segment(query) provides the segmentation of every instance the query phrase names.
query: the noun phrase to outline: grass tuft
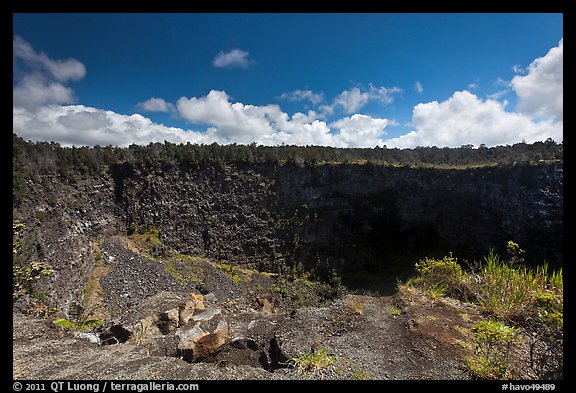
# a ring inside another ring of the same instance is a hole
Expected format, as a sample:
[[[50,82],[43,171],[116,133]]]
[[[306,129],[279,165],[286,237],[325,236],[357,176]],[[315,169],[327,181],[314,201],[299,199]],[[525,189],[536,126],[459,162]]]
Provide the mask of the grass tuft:
[[[291,358],[288,360],[288,364],[295,368],[299,373],[317,375],[323,378],[325,372],[333,365],[335,360],[334,356],[331,356],[326,348],[321,348],[309,353],[301,353],[296,357]]]

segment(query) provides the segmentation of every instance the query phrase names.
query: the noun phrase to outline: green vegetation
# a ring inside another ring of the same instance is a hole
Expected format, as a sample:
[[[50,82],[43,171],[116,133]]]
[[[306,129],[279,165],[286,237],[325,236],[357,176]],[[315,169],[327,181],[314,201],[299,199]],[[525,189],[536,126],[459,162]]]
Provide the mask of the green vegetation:
[[[413,284],[427,291],[432,298],[436,299],[445,295],[461,298],[468,296],[467,282],[464,278],[464,274],[461,267],[458,263],[456,257],[455,259],[450,252],[450,256],[446,256],[441,259],[426,258],[416,263],[415,267],[418,274],[412,281]]]
[[[486,320],[478,322],[473,329],[476,337],[481,343],[485,342],[497,344],[507,344],[516,336],[516,329],[508,326],[502,321],[493,319],[495,320]]]
[[[26,312],[33,315],[45,318],[58,311],[58,308],[51,308],[46,302],[45,297],[34,288],[34,284],[43,277],[52,275],[54,271],[51,265],[45,262],[38,261],[34,261],[27,263],[21,262],[20,254],[23,244],[23,233],[27,227],[16,219],[13,222],[13,274],[12,278],[13,286],[13,300],[16,300],[28,294],[32,297],[27,306]]]
[[[538,315],[546,324],[559,326],[558,327],[563,329],[563,303],[561,298],[554,294],[549,292],[539,292],[535,295],[534,302],[538,311]]]
[[[66,330],[76,332],[80,332],[93,330],[98,327],[102,325],[104,321],[100,319],[94,320],[96,319],[85,319],[77,321],[72,321],[64,318],[60,318],[52,321],[53,324]]]
[[[349,298],[346,304],[354,313],[361,315],[364,313],[364,307],[365,299],[361,298],[357,298],[356,297],[352,298]]]
[[[478,285],[477,291],[479,303],[488,311],[502,318],[506,319],[522,315],[531,305],[537,292],[541,288],[543,289],[546,283],[546,277],[524,266],[515,267],[508,261],[503,261],[491,249],[485,260],[486,263],[480,274],[480,279]]]
[[[35,217],[41,224],[44,221],[46,216],[44,211],[36,211],[35,216]]]
[[[272,289],[281,302],[284,309],[289,311],[304,307],[315,306],[319,306],[327,301],[337,297],[341,288],[339,285],[334,285],[327,282],[315,279],[307,273],[301,277],[283,274],[278,275],[275,279],[272,285]]]
[[[287,363],[301,373],[306,374],[310,374],[323,378],[325,372],[329,370],[331,366],[333,366],[335,360],[334,356],[331,356],[326,348],[321,348],[309,353],[301,353],[297,356],[289,359]]]
[[[184,285],[198,282],[204,272],[199,263],[204,259],[185,254],[179,253],[175,250],[161,241],[162,235],[162,231],[155,227],[147,225],[139,226],[132,224],[129,229],[129,237],[131,244],[137,248],[139,253],[147,256],[152,259],[162,262],[165,270],[178,282]]]
[[[517,329],[506,325],[504,322],[497,320],[485,320],[477,323],[473,329],[475,346],[473,355],[464,356],[464,364],[473,376],[479,379],[502,379],[510,377],[511,367],[510,362],[511,351],[516,341]]]
[[[215,143],[209,145],[161,143],[153,143],[143,146],[133,144],[125,148],[111,146],[77,147],[63,147],[53,142],[27,142],[13,133],[13,206],[19,206],[28,193],[26,180],[44,174],[54,174],[72,184],[85,176],[96,176],[112,170],[120,164],[127,163],[135,167],[164,170],[177,169],[188,172],[208,167],[221,172],[227,165],[248,163],[297,166],[348,165],[360,166],[369,170],[372,165],[399,167],[437,169],[462,169],[502,165],[559,163],[563,161],[563,146],[550,139],[532,144],[520,143],[509,146],[486,147],[482,145],[476,149],[468,145],[456,148],[420,147],[412,149],[402,149],[381,147],[369,148],[338,148],[318,146],[258,146],[254,143],[247,145],[219,145]],[[56,200],[48,200],[49,205],[55,205]]]
[[[24,291],[30,293],[34,292],[32,284],[44,276],[51,276],[54,272],[51,266],[44,262],[40,262],[34,261],[29,266],[25,267],[18,264],[13,264],[13,291]]]
[[[216,265],[217,268],[225,273],[232,279],[235,284],[238,284],[245,281],[249,281],[250,277],[245,271],[237,266],[225,263],[221,263]]]
[[[432,298],[436,299],[445,295],[476,304],[492,318],[488,320],[479,322],[473,329],[473,343],[468,343],[460,340],[459,345],[463,348],[473,349],[473,354],[464,358],[464,364],[474,377],[482,379],[498,379],[511,377],[514,368],[512,364],[513,344],[517,343],[522,333],[530,344],[530,367],[541,377],[546,379],[562,377],[563,341],[563,280],[562,269],[550,272],[546,263],[532,268],[527,266],[522,256],[524,252],[517,243],[510,240],[507,244],[507,257],[503,260],[492,248],[477,271],[464,272],[452,255],[440,259],[426,258],[415,265],[418,275],[410,279],[405,283],[399,283],[398,287],[405,297],[412,298],[414,294],[412,288],[420,288]]]
[[[400,307],[396,304],[390,304],[385,307],[386,311],[390,316],[394,318],[399,317],[402,313],[402,311]]]
[[[167,272],[179,283],[184,285],[192,283],[195,283],[199,281],[198,272],[199,268],[192,259],[192,257],[188,260],[185,259],[183,254],[179,259],[174,258],[170,258],[163,260],[164,267]]]
[[[161,230],[152,226],[142,226],[138,227],[134,226],[135,230],[131,235],[130,233],[130,239],[138,246],[150,254],[155,254],[158,248],[163,248],[165,247],[161,240],[162,235]]]

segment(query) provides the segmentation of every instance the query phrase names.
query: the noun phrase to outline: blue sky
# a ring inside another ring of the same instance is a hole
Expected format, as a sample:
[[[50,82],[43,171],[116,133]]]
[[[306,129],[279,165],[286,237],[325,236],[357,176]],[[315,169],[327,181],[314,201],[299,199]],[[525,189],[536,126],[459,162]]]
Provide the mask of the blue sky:
[[[147,144],[151,142],[200,143],[316,144],[343,147],[392,147],[486,145],[490,146],[544,140],[563,141],[563,14],[390,14],[13,14],[13,131],[27,140],[50,140],[66,145],[111,145]]]

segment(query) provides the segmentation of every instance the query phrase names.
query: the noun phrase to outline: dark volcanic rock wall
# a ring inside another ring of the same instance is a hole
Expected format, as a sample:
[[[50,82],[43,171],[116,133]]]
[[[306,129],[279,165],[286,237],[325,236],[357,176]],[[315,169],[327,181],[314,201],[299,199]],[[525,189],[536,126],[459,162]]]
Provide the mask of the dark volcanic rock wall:
[[[459,170],[418,169],[360,165],[327,165],[311,166],[260,164],[206,166],[186,171],[170,165],[160,168],[141,168],[128,163],[118,163],[102,169],[98,176],[80,177],[72,184],[60,177],[40,174],[27,182],[28,195],[13,214],[27,226],[27,238],[21,254],[28,261],[38,260],[50,262],[58,273],[42,280],[46,293],[63,303],[70,292],[79,297],[98,256],[93,242],[148,226],[161,230],[161,242],[183,253],[205,255],[234,264],[244,264],[270,271],[298,265],[308,268],[328,267],[343,271],[366,269],[384,272],[398,263],[413,264],[416,257],[441,256],[451,251],[458,257],[479,258],[492,246],[501,252],[507,240],[513,240],[528,251],[526,258],[538,264],[545,260],[554,265],[562,264],[563,210],[563,174],[561,165],[521,165]],[[210,233],[210,243],[205,243],[202,235],[205,228]]]
[[[93,245],[102,238],[123,232],[125,226],[121,218],[122,209],[114,200],[115,185],[111,177],[104,173],[98,176],[88,177],[80,177],[72,184],[55,175],[42,175],[34,179],[28,179],[26,183],[28,194],[24,204],[12,212],[14,217],[26,225],[26,229],[19,262],[25,264],[37,260],[47,262],[54,268],[55,274],[43,278],[39,283],[42,292],[61,305],[70,300],[76,300],[82,297],[82,292],[94,263],[96,251]]]
[[[437,251],[443,253],[451,251],[471,257],[485,254],[489,247],[502,248],[509,239],[521,244],[539,264],[543,259],[561,263],[562,253],[563,172],[561,166],[530,166],[496,167],[461,170],[416,169],[368,166],[349,166],[345,167],[310,167],[295,171],[285,167],[277,177],[279,197],[290,207],[304,206],[308,216],[312,216],[299,231],[310,246],[310,250],[331,248],[333,256],[346,265],[350,262],[367,262],[371,265],[382,263],[391,263],[390,259],[406,254],[411,255]],[[361,260],[364,253],[370,260]],[[342,256],[348,256],[348,260],[342,260]]]
[[[282,219],[284,210],[275,190],[275,175],[273,169],[267,172],[265,168],[241,168],[230,167],[218,170],[212,167],[183,172],[176,168],[154,172],[145,171],[130,167],[114,169],[119,204],[123,206],[127,232],[145,226],[157,228],[162,231],[162,242],[184,253],[206,255],[219,259],[229,259],[237,264],[266,260],[281,243],[277,232],[289,222]],[[209,247],[205,248],[203,233],[206,229],[210,235]]]
[[[460,252],[471,258],[486,253],[489,247],[501,248],[509,240],[514,240],[529,251],[529,256],[554,263],[562,259],[563,174],[561,165],[493,167],[461,170],[413,169],[367,165],[309,166],[252,166],[245,167],[206,168],[192,172],[182,172],[177,169],[149,172],[125,167],[121,175],[116,176],[116,189],[120,190],[118,202],[124,206],[127,229],[147,225],[162,229],[165,243],[191,254],[209,253],[214,258],[254,264],[262,268],[277,270],[278,266],[298,262],[310,266],[323,262],[341,269],[350,270],[367,267],[385,270],[391,260],[402,255],[421,255],[426,252]],[[202,233],[206,227],[211,235],[209,250],[205,250]]]

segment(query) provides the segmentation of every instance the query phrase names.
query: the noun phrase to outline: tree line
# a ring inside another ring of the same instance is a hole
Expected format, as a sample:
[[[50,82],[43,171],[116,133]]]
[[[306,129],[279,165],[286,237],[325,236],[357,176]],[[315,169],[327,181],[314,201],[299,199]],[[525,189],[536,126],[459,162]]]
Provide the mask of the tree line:
[[[452,168],[491,165],[514,165],[518,163],[546,163],[563,161],[563,143],[558,143],[550,138],[546,140],[529,144],[523,142],[512,145],[489,147],[482,145],[475,149],[472,145],[464,145],[458,148],[418,147],[411,149],[403,149],[382,147],[366,148],[340,148],[320,146],[305,146],[287,145],[275,146],[226,144],[177,144],[164,141],[149,144],[145,146],[133,144],[127,147],[112,146],[76,147],[63,147],[54,142],[29,142],[13,133],[13,193],[16,204],[21,197],[21,193],[25,191],[25,178],[45,173],[58,175],[73,183],[78,175],[93,175],[109,168],[112,164],[126,162],[144,169],[149,168],[164,169],[176,167],[184,171],[196,170],[207,165],[221,169],[230,164],[315,165],[331,165],[352,164]]]

